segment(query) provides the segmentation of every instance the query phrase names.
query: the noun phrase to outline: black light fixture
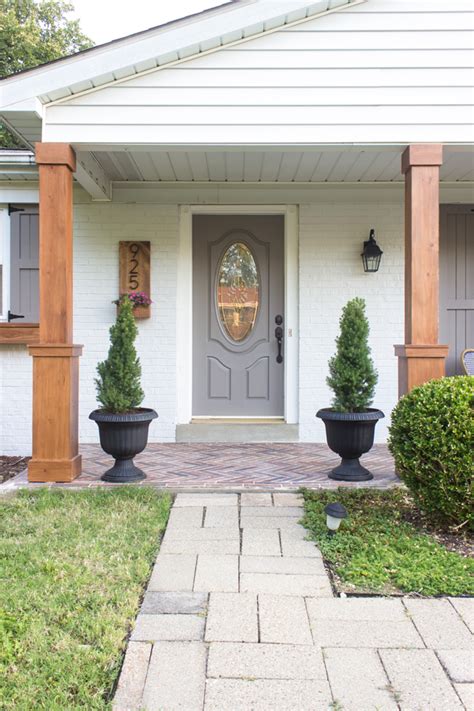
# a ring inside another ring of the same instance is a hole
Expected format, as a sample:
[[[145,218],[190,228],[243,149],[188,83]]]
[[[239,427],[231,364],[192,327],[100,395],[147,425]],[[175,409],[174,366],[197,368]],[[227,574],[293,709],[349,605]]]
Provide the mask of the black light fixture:
[[[335,503],[330,503],[325,507],[324,511],[326,514],[326,523],[329,530],[330,535],[334,535],[334,534],[338,529],[342,520],[343,519],[348,517],[348,513],[346,509],[343,505],[338,502],[333,502]]]
[[[379,268],[381,259],[383,252],[377,244],[375,238],[375,230],[371,228],[369,235],[369,240],[365,241],[361,256],[365,272],[377,272]]]

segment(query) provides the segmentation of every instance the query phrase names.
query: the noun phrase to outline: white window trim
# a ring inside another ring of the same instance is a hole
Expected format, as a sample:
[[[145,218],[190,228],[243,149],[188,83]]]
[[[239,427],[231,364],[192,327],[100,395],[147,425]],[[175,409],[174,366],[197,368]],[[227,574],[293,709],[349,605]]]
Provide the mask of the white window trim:
[[[298,423],[299,394],[298,385],[299,331],[298,286],[298,210],[296,205],[182,205],[179,211],[179,237],[177,279],[177,301],[176,305],[177,321],[177,424],[188,424],[192,418],[193,340],[192,227],[192,218],[194,214],[276,214],[285,216],[284,241],[285,307],[285,333],[284,346],[285,358],[284,386],[285,420],[289,425]]]

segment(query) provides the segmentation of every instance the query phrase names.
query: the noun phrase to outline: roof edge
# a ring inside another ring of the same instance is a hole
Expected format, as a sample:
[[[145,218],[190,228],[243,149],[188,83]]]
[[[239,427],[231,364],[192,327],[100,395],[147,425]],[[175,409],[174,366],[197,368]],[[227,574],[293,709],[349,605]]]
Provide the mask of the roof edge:
[[[311,2],[300,0],[279,0],[277,4],[272,0],[234,0],[203,12],[134,34],[7,77],[0,81],[0,111],[8,111],[12,105],[36,96],[44,104],[49,104],[136,76],[216,51],[224,47],[247,41],[314,18],[364,3],[369,0],[318,0]],[[156,51],[155,39],[157,35],[163,36],[162,53]],[[97,70],[97,58],[102,55],[101,74]],[[126,46],[131,48],[126,62],[123,53]],[[186,28],[193,26],[194,34],[186,32]],[[236,13],[231,23],[229,13]]]
[[[81,50],[69,55],[66,55],[14,73],[0,78],[0,84],[13,80],[62,62],[65,63],[87,54],[98,53],[121,43],[125,44],[132,40],[140,38],[152,33],[157,33],[168,30],[169,28],[195,21],[204,15],[209,16],[218,12],[220,13],[225,7],[234,5],[238,3],[243,5],[249,2],[255,2],[255,0],[229,0],[220,4],[199,12],[195,13],[142,30]]]

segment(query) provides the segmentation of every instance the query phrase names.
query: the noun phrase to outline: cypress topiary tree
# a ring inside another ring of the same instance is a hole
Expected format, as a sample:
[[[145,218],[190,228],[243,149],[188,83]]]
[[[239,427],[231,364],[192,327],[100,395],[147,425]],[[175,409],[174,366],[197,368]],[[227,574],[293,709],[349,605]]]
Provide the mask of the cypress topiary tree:
[[[114,413],[124,413],[132,410],[140,405],[145,395],[140,385],[141,368],[134,343],[138,331],[133,316],[133,305],[129,298],[125,297],[120,300],[116,322],[110,329],[110,346],[107,359],[97,365],[98,378],[95,380],[98,400],[104,410]]]
[[[368,409],[372,403],[377,379],[377,374],[372,361],[368,342],[369,324],[365,314],[365,301],[360,298],[354,298],[344,307],[340,321],[340,334],[336,341],[337,347],[336,353],[329,362],[329,375],[327,383],[334,393],[333,409],[340,412],[360,412]]]

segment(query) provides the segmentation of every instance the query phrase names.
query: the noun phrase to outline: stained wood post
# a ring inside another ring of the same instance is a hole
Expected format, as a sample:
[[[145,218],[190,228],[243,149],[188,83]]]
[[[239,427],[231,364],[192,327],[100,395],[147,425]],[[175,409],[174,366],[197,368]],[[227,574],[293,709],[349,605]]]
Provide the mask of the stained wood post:
[[[402,155],[402,172],[405,176],[405,344],[395,346],[395,352],[399,359],[399,397],[426,380],[442,377],[445,373],[445,361],[448,351],[448,346],[438,344],[439,328],[439,169],[442,162],[442,144],[421,144],[408,146]]]
[[[81,472],[81,458],[78,452],[78,368],[82,347],[73,343],[73,309],[72,286],[73,258],[73,173],[75,169],[75,154],[70,145],[58,143],[36,143],[36,161],[39,167],[39,228],[40,260],[39,277],[40,311],[39,344],[28,347],[33,359],[33,454],[28,467],[28,477],[31,482],[70,481]]]

